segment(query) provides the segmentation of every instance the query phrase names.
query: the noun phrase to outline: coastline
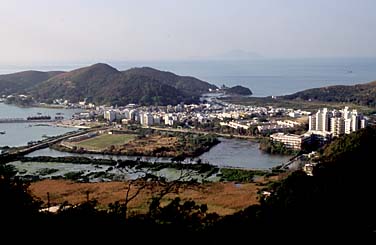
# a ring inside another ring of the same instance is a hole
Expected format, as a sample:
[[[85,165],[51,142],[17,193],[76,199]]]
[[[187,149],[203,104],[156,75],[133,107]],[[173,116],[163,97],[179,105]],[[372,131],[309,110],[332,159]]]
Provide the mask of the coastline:
[[[9,105],[16,106],[20,108],[39,108],[56,109],[74,109],[72,108],[68,108],[67,106],[59,105],[50,104],[40,103],[27,104],[13,103],[8,103],[5,101],[1,101],[0,103],[8,104]]]
[[[56,123],[56,122],[52,124],[58,127],[69,128],[75,128],[84,129],[88,129],[92,128],[90,126],[70,125],[60,123]]]

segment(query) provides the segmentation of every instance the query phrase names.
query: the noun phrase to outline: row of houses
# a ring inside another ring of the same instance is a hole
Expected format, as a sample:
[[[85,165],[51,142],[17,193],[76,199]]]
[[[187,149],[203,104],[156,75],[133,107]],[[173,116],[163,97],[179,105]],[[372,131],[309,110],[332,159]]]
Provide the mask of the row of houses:
[[[98,132],[90,132],[88,133],[76,136],[71,137],[66,140],[68,142],[77,142],[87,139],[95,137],[98,135]]]

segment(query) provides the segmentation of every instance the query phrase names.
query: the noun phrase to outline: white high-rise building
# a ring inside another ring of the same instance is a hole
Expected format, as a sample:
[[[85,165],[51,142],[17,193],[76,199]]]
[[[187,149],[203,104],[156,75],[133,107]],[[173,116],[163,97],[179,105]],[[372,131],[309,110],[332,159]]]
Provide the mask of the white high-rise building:
[[[144,113],[144,122],[142,124],[146,126],[149,126],[153,124],[153,117],[151,113]]]
[[[309,116],[309,131],[314,131],[329,132],[336,136],[340,135],[344,133],[349,134],[362,128],[366,127],[367,123],[367,120],[363,118],[362,114],[358,114],[357,110],[350,111],[348,107],[346,107],[342,110],[338,111],[337,110],[329,111],[325,107],[323,110],[319,110],[316,114]]]
[[[165,114],[164,119],[165,126],[166,125],[170,125],[171,127],[174,123],[173,115],[171,114]]]
[[[331,113],[328,112],[327,108],[324,108],[322,111],[320,110],[317,112],[315,116],[316,120],[315,130],[318,131],[328,132],[330,129],[330,122],[329,120],[331,116]]]
[[[109,120],[107,121],[112,122],[116,120],[116,112],[113,110],[108,110],[104,112],[104,119]]]
[[[145,125],[145,119],[144,114],[142,111],[139,115],[139,119],[141,120],[139,120],[141,125]]]
[[[313,131],[317,130],[316,127],[316,115],[310,115],[309,118],[309,131]]]
[[[324,108],[322,114],[322,124],[323,126],[322,131],[326,132],[330,131],[330,122],[329,120],[331,113],[329,113],[327,108]]]
[[[139,121],[139,114],[137,110],[133,109],[129,111],[129,119],[136,121]]]
[[[330,131],[334,136],[338,136],[344,134],[345,132],[345,120],[343,118],[339,117],[332,117],[334,118],[330,118]]]
[[[352,132],[351,128],[352,130],[351,123],[351,119],[345,119],[345,134],[349,134]]]
[[[153,124],[160,124],[161,123],[161,119],[159,115],[154,115],[153,118]]]
[[[125,109],[124,108],[123,113],[125,119],[130,119],[130,113],[129,109]]]
[[[367,126],[367,122],[368,124],[367,119],[363,118],[362,120],[361,118],[360,124],[360,128],[366,128]]]
[[[315,116],[316,122],[316,126],[315,124],[316,130],[317,131],[323,131],[323,127],[322,120],[323,122],[322,118],[322,114],[321,110],[318,110],[318,111]]]
[[[348,109],[350,109],[346,106],[343,111],[343,118],[346,119],[350,119],[350,113]]]
[[[360,127],[359,122],[360,120],[358,115],[356,114],[352,114],[351,119],[351,131],[354,132],[356,131],[360,128],[359,125]]]

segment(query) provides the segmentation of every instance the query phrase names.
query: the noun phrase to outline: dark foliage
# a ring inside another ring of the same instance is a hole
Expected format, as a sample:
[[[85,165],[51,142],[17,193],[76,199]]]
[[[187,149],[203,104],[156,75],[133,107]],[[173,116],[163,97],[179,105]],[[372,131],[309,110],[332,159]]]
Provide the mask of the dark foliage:
[[[160,198],[155,198],[151,201],[149,213],[145,215],[136,215],[126,219],[122,218],[123,212],[120,203],[111,205],[109,211],[102,211],[97,209],[94,200],[69,209],[62,209],[58,214],[45,217],[41,214],[39,218],[32,221],[41,221],[39,228],[49,226],[81,229],[88,228],[92,230],[122,231],[121,235],[128,234],[142,230],[144,234],[158,234],[163,237],[168,234],[175,234],[183,232],[193,235],[204,235],[214,239],[222,236],[233,239],[238,240],[255,236],[267,239],[271,235],[276,238],[290,238],[297,235],[312,238],[318,238],[324,235],[337,238],[356,234],[360,237],[373,234],[376,228],[376,201],[373,195],[376,185],[374,175],[376,167],[372,158],[374,149],[373,145],[376,139],[376,129],[369,127],[338,139],[331,143],[323,152],[320,162],[314,172],[314,176],[307,176],[303,171],[296,171],[282,181],[276,182],[269,188],[270,196],[260,198],[260,205],[253,205],[237,213],[220,218],[214,214],[208,214],[206,205],[198,205],[192,201],[182,202],[178,199],[174,199],[168,205],[160,205]],[[1,187],[2,213],[16,217],[30,217],[35,214],[36,207],[35,202],[27,192],[24,185],[20,185],[8,176],[12,176],[10,169],[1,167]]]
[[[231,95],[241,95],[245,96],[252,95],[252,91],[248,88],[238,85],[233,87],[227,88],[225,89],[225,93]]]
[[[10,166],[0,163],[0,208],[0,221],[2,224],[2,228],[5,225],[12,227],[16,229],[18,225],[22,224],[27,226],[33,223],[33,219],[38,219],[39,215],[38,210],[41,204],[38,200],[34,199],[32,195],[28,192],[28,184],[25,183],[19,180],[15,177],[16,172],[14,168]]]
[[[331,102],[343,102],[352,103],[369,106],[376,107],[376,81],[373,82],[364,84],[359,84],[351,86],[343,86],[341,85],[310,89],[302,91],[289,95],[283,96],[284,99],[305,100]]]
[[[313,177],[307,176],[304,172],[298,171],[293,173],[283,181],[275,183],[270,189],[271,196],[261,199],[261,205],[252,207],[233,215],[225,217],[216,227],[221,231],[226,229],[229,233],[244,232],[249,229],[260,233],[281,234],[293,233],[298,234],[312,234],[312,236],[324,235],[335,236],[342,234],[372,234],[376,228],[376,202],[373,195],[376,185],[374,175],[376,167],[372,158],[374,151],[373,143],[376,139],[376,128],[367,128],[335,140],[325,149],[321,158],[321,162],[315,169]]]
[[[26,71],[22,72],[14,73],[12,74],[0,75],[0,93],[3,94],[22,93],[26,91],[36,85],[42,82],[47,80],[52,77],[64,72],[59,71],[43,72],[37,71]]]

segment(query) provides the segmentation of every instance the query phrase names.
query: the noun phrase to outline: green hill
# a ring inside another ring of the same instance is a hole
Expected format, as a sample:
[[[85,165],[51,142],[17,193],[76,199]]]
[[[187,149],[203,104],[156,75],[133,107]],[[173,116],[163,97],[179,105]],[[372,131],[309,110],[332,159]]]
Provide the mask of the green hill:
[[[64,72],[60,71],[43,72],[39,71],[24,71],[22,72],[14,73],[12,74],[0,75],[0,94],[22,93],[34,86],[50,78]]]
[[[247,96],[252,95],[252,91],[248,88],[238,85],[233,87],[227,88],[224,90],[226,94],[232,95],[236,95]]]
[[[297,100],[315,101],[332,102],[344,102],[375,107],[376,105],[376,81],[364,84],[359,84],[351,86],[347,86],[341,85],[310,89],[302,91],[289,95],[283,96],[282,99]]]
[[[148,67],[144,67],[140,68],[133,68],[123,72],[124,74],[138,76],[144,76],[152,79],[164,84],[175,88],[187,95],[191,95],[196,96],[194,95],[205,93],[209,91],[209,89],[216,89],[216,86],[200,80],[193,77],[187,76],[179,76],[173,73],[169,72],[161,71]]]
[[[124,105],[130,103],[136,103],[146,105],[157,105],[176,104],[181,102],[190,103],[198,102],[201,94],[213,89],[218,88],[216,86],[192,77],[181,76],[168,72],[160,71],[149,67],[135,68],[125,71],[120,71],[106,64],[100,63],[68,72],[24,72],[1,76],[0,83],[0,88],[5,94],[18,93],[30,93],[34,99],[41,102],[52,102],[53,99],[66,99],[72,102],[77,102],[86,98],[88,102],[92,102],[100,104]]]

